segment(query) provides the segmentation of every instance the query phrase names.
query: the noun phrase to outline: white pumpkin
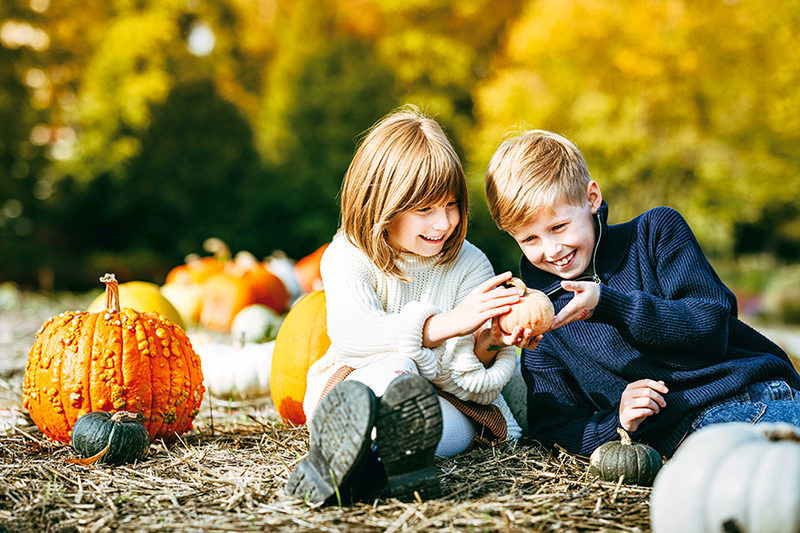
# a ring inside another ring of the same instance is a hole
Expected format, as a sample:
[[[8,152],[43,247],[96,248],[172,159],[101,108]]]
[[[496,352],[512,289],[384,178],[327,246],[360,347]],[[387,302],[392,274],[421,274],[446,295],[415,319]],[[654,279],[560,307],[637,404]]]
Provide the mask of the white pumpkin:
[[[279,315],[267,306],[259,304],[253,304],[244,308],[236,314],[231,324],[231,332],[235,341],[242,342],[265,343],[275,339],[279,328],[283,320],[283,316]]]
[[[270,375],[275,341],[265,343],[246,343],[240,346],[218,343],[199,344],[195,349],[201,359],[205,387],[211,395],[220,398],[237,400],[264,397],[270,395]]]
[[[517,357],[516,367],[515,372],[509,381],[503,388],[501,393],[509,407],[515,419],[522,429],[522,435],[527,438],[529,431],[527,413],[527,387],[521,372],[521,358]]]
[[[731,423],[708,426],[689,436],[657,475],[651,497],[651,524],[653,533],[715,533],[719,532],[780,533],[800,531],[800,429],[786,424],[759,424]]]

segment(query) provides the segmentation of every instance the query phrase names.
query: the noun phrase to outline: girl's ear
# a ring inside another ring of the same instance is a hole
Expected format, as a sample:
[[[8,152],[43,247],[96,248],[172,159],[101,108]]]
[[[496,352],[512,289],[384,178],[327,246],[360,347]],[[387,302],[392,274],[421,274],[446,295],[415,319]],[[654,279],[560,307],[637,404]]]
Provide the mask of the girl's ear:
[[[596,214],[602,204],[603,199],[601,191],[598,184],[592,179],[587,185],[587,200],[591,207],[592,214]]]

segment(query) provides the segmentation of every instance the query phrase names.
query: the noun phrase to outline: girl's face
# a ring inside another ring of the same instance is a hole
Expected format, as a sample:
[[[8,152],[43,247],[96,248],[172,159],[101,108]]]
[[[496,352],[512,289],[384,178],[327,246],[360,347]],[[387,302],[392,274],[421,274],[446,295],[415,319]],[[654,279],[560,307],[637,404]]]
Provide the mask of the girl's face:
[[[526,258],[536,267],[565,279],[573,279],[585,273],[592,261],[595,244],[595,228],[593,216],[602,204],[602,196],[596,183],[592,181],[587,188],[587,199],[579,207],[560,200],[551,210],[538,217],[535,222],[510,233],[517,242]]]
[[[442,251],[444,244],[456,229],[460,221],[460,213],[457,201],[452,196],[441,202],[404,212],[396,217],[389,225],[387,231],[388,244],[399,251],[414,253],[421,256],[429,257],[437,254]]]

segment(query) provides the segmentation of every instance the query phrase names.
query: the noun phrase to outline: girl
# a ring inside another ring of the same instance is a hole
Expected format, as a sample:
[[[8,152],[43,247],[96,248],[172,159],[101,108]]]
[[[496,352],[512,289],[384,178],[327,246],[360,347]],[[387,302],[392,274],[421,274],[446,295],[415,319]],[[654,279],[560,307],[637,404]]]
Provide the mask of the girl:
[[[521,298],[518,290],[498,286],[512,277],[510,271],[495,277],[488,258],[465,239],[468,211],[467,181],[457,155],[440,126],[411,106],[385,117],[370,130],[353,158],[342,187],[342,228],[323,255],[321,271],[327,299],[327,325],[332,347],[309,369],[304,407],[311,429],[309,456],[298,464],[287,483],[288,494],[321,502],[335,495],[364,496],[364,479],[373,475],[364,473],[364,465],[370,463],[372,430],[375,426],[377,453],[386,474],[390,495],[410,499],[415,490],[424,497],[439,496],[439,485],[434,466],[434,454],[451,457],[467,449],[475,436],[495,440],[520,438],[522,432],[499,392],[515,371],[516,357],[513,345],[527,347],[532,333],[519,327],[504,337],[495,321]]]

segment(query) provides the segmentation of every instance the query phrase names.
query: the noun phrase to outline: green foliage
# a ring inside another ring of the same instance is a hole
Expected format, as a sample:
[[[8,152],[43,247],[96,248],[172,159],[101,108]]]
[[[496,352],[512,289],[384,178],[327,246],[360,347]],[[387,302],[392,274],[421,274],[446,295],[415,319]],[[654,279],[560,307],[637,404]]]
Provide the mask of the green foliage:
[[[415,103],[442,123],[465,163],[473,192],[469,239],[484,250],[499,270],[517,270],[519,252],[513,240],[497,231],[484,206],[481,179],[489,157],[507,129],[523,125],[557,131],[577,141],[611,206],[612,220],[625,220],[656,204],[672,205],[682,211],[713,258],[752,254],[789,261],[800,260],[800,91],[800,14],[796,0],[605,2],[601,0],[299,0],[295,2],[150,0],[62,0],[50,3],[8,0],[0,4],[0,23],[27,24],[44,41],[24,44],[0,41],[0,279],[47,287],[54,274],[58,287],[92,287],[101,267],[128,268],[128,276],[156,280],[211,235],[262,257],[279,248],[297,259],[329,240],[338,227],[338,190],[360,134],[397,105]],[[203,52],[189,46],[198,27],[212,40]]]
[[[795,197],[800,184],[798,174],[800,123],[795,119],[800,97],[796,89],[800,72],[797,42],[800,24],[795,2],[656,1],[644,3],[627,0],[622,2],[543,0],[530,3],[510,32],[504,49],[495,59],[493,75],[478,91],[478,126],[473,146],[476,164],[483,165],[507,128],[521,124],[565,134],[577,143],[610,203],[612,218],[625,220],[656,204],[668,204],[681,209],[706,247],[711,253],[730,254],[736,247],[735,221],[756,222],[776,205]],[[797,226],[797,215],[780,220],[779,226]]]

